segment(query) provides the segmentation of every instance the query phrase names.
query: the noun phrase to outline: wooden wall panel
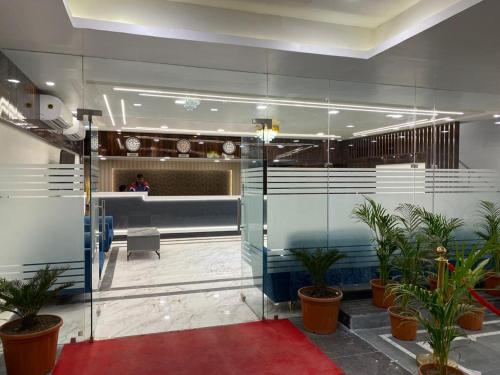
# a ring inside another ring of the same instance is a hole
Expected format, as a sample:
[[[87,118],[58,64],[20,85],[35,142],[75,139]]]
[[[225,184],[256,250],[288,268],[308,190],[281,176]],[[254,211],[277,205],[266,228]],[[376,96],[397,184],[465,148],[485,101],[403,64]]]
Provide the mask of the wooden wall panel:
[[[240,161],[222,161],[218,163],[212,161],[198,160],[176,160],[169,159],[163,162],[156,160],[152,160],[148,159],[142,160],[135,158],[133,159],[117,159],[99,160],[100,191],[110,192],[114,191],[118,191],[118,187],[113,180],[113,169],[128,169],[141,170],[160,169],[197,171],[212,170],[227,170],[231,171],[231,189],[233,195],[240,195]]]

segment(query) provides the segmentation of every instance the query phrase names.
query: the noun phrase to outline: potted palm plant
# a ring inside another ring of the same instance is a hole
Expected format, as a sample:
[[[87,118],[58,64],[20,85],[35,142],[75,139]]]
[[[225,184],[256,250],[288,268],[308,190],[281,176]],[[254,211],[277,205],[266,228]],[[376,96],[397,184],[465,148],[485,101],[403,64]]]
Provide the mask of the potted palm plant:
[[[370,229],[372,233],[372,240],[376,247],[376,253],[379,263],[379,278],[370,280],[370,284],[372,289],[372,303],[378,307],[387,308],[394,304],[394,296],[386,289],[390,276],[391,259],[394,253],[397,249],[396,239],[398,236],[398,222],[396,217],[388,212],[382,205],[376,202],[372,198],[365,197],[365,201],[354,208],[353,215],[358,221],[366,224]]]
[[[433,362],[419,366],[419,374],[424,375],[434,374],[438,375],[463,374],[460,369],[449,366],[448,360],[452,342],[463,334],[455,325],[458,318],[468,312],[475,310],[475,306],[465,303],[464,299],[468,293],[468,289],[481,280],[484,274],[484,268],[489,260],[481,260],[484,254],[484,249],[480,250],[473,248],[467,257],[461,252],[457,252],[456,259],[455,271],[449,275],[446,268],[447,261],[444,257],[446,250],[440,246],[438,250],[439,257],[438,261],[439,267],[438,286],[435,290],[431,291],[414,284],[399,284],[393,290],[399,295],[408,297],[419,305],[426,312],[417,314],[418,320],[427,332],[428,340],[433,352]]]
[[[482,220],[478,224],[478,229],[475,233],[485,241],[485,246],[488,250],[492,264],[492,272],[489,272],[486,276],[484,286],[487,293],[496,296],[500,296],[500,205],[493,202],[485,201],[481,201],[479,213]]]
[[[312,332],[320,334],[328,334],[336,331],[338,317],[340,305],[343,295],[339,289],[334,288],[327,286],[326,276],[329,269],[338,261],[346,256],[335,249],[326,249],[318,248],[314,252],[303,249],[291,251],[306,269],[312,279],[313,285],[298,289],[298,295],[300,299],[303,319],[305,329]]]
[[[447,218],[445,215],[431,212],[422,207],[417,207],[417,211],[420,217],[423,225],[423,233],[426,239],[429,253],[432,253],[436,248],[441,246],[448,249],[450,243],[453,238],[454,232],[463,225],[463,220],[456,218]],[[437,280],[435,272],[430,272],[429,277],[429,286],[431,290],[435,289]]]
[[[397,214],[396,216],[400,226],[401,232],[396,241],[399,250],[394,257],[392,263],[393,267],[397,274],[389,287],[390,291],[396,284],[416,285],[420,285],[422,273],[420,271],[427,260],[428,256],[424,247],[420,229],[421,219],[416,207],[411,204],[405,203],[399,205],[396,210]],[[409,305],[409,297],[406,295],[396,297],[395,305],[388,308],[390,318],[392,335],[396,338],[402,340],[415,340],[417,333],[417,329],[418,323],[417,318],[418,312]]]
[[[39,311],[47,301],[56,295],[59,291],[72,285],[71,283],[56,284],[58,277],[68,269],[52,268],[48,266],[36,272],[32,279],[26,280],[12,280],[0,279],[0,310],[14,313],[18,318],[7,322],[0,327],[0,336],[3,345],[6,368],[9,375],[38,375],[50,373],[55,364],[58,337],[58,333],[63,322],[60,317],[53,315],[38,315]]]

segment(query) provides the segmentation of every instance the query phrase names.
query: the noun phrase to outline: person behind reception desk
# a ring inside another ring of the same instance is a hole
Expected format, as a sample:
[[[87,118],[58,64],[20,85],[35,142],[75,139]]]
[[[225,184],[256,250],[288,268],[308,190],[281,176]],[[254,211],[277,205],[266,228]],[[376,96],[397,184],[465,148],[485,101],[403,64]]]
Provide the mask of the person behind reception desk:
[[[138,174],[136,178],[136,181],[130,185],[129,191],[134,192],[150,192],[150,188],[149,184],[144,178],[143,174]]]

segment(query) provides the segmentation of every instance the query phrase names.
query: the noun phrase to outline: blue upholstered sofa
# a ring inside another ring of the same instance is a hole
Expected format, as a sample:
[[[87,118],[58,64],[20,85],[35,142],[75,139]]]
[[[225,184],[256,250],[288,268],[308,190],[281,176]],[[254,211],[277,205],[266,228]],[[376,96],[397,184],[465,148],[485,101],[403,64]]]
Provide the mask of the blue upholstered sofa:
[[[91,220],[90,216],[85,216],[84,221],[84,249],[85,271],[85,292],[90,292],[92,287],[91,282]],[[113,216],[105,216],[105,234],[103,239],[103,232],[99,232],[99,268],[101,272],[104,261],[105,252],[109,252],[114,236]],[[99,222],[99,228],[102,228],[102,220],[100,217]]]

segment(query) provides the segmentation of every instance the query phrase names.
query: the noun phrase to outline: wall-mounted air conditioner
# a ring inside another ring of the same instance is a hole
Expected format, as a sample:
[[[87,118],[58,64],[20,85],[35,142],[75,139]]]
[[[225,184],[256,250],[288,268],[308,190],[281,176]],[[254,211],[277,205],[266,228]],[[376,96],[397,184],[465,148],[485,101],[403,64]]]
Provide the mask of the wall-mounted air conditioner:
[[[67,138],[73,141],[80,141],[84,139],[86,134],[85,128],[83,124],[83,122],[79,121],[75,118],[73,118],[73,125],[69,128],[63,130],[63,135]]]
[[[59,98],[49,95],[40,95],[40,119],[46,124],[56,131],[60,132],[68,138],[75,141],[81,140],[85,138],[85,130],[83,124],[82,124],[74,118],[71,112]]]

